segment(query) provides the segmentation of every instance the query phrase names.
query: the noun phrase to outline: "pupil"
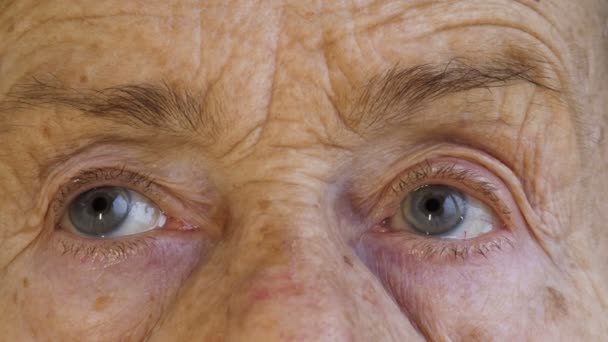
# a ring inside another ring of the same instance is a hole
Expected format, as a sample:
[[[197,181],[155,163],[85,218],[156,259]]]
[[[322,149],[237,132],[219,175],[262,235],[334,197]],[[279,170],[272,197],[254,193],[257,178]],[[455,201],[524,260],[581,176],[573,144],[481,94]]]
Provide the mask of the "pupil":
[[[427,200],[425,204],[425,209],[430,213],[436,212],[436,211],[440,210],[442,202],[442,201],[436,198],[432,198],[428,200]]]
[[[96,212],[101,212],[105,211],[108,207],[108,202],[106,198],[100,197],[96,197],[92,202],[92,209]]]

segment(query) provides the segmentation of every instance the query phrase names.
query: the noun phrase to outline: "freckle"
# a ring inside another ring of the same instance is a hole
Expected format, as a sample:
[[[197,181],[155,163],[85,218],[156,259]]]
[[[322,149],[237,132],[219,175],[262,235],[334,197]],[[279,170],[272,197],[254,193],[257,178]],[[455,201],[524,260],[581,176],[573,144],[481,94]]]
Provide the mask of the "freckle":
[[[51,131],[48,125],[47,124],[43,124],[41,128],[41,132],[42,136],[46,139],[50,139],[51,137]]]
[[[258,205],[261,210],[265,210],[269,208],[270,204],[270,201],[268,200],[260,200],[259,202],[258,200]]]
[[[79,79],[81,83],[85,83],[88,82],[88,77],[85,75],[81,75]]]
[[[545,313],[548,318],[552,320],[556,320],[568,314],[568,309],[566,299],[562,293],[558,290],[552,287],[547,287],[546,290],[544,305],[545,307]]]
[[[25,277],[24,279],[23,277],[22,283],[22,287],[24,288],[28,288],[29,286],[29,281],[27,277]]]
[[[109,305],[112,299],[112,297],[110,296],[100,296],[96,298],[94,306],[96,311],[101,311],[107,308]]]
[[[14,31],[15,27],[14,24],[10,24],[7,30],[9,33]]]
[[[353,267],[353,263],[351,259],[348,256],[344,255],[343,258],[344,264],[345,262],[348,266]]]

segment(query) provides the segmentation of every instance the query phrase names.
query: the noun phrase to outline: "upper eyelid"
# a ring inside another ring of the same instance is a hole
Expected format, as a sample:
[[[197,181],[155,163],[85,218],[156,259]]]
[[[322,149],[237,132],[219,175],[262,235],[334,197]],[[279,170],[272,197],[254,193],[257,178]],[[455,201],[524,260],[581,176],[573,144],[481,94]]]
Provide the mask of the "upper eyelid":
[[[427,159],[423,164],[413,170],[407,172],[407,180],[398,177],[396,182],[392,183],[391,188],[396,194],[399,191],[395,188],[398,184],[400,193],[406,188],[411,188],[411,185],[421,181],[436,178],[455,180],[464,184],[475,187],[475,190],[481,191],[486,196],[493,202],[498,202],[499,200],[496,194],[496,185],[488,181],[482,180],[483,177],[473,170],[457,167],[457,162],[441,164],[439,168]]]
[[[407,192],[417,187],[433,183],[446,184],[455,186],[469,195],[477,198],[489,205],[506,224],[510,224],[512,211],[509,207],[506,200],[500,198],[498,194],[498,184],[488,179],[491,175],[499,179],[488,170],[488,177],[472,169],[460,164],[474,164],[466,160],[456,161],[451,157],[449,162],[427,159],[400,173],[374,197],[378,199],[380,212],[374,216],[372,225],[392,215],[395,208],[395,203],[403,199]],[[408,180],[405,185],[397,189],[396,186],[404,183],[404,179]],[[371,207],[368,212],[374,213],[375,209]],[[476,191],[480,195],[475,195]]]
[[[212,187],[200,187],[201,199],[190,197],[170,185],[166,178],[154,173],[147,173],[138,171],[139,167],[131,167],[124,164],[111,164],[106,166],[100,165],[78,171],[73,176],[53,181],[60,184],[47,191],[51,196],[49,209],[47,221],[49,225],[55,226],[71,201],[76,198],[79,194],[96,187],[109,186],[124,187],[142,194],[155,204],[167,216],[175,219],[185,225],[192,227],[203,227],[207,236],[216,238],[221,235],[222,222],[214,222],[216,212],[222,209],[220,199]]]
[[[141,191],[153,197],[158,192],[153,190],[153,184],[156,182],[152,176],[129,170],[124,166],[119,167],[98,167],[81,171],[66,182],[60,186],[53,200],[52,211],[57,213],[63,210],[68,202],[83,192],[95,187],[95,185],[104,185],[123,186],[131,188],[135,191]]]

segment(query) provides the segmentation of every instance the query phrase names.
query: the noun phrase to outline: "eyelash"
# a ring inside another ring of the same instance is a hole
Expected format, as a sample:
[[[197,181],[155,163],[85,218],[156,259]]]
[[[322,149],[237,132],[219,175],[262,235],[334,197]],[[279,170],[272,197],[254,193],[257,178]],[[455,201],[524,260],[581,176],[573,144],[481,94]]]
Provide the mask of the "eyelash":
[[[427,159],[423,164],[408,172],[406,177],[399,178],[396,183],[392,184],[391,189],[398,195],[419,185],[412,185],[430,179],[438,178],[456,181],[464,185],[471,187],[479,191],[489,200],[494,203],[500,203],[500,200],[495,193],[497,187],[488,181],[483,181],[481,176],[473,170],[455,170],[456,163],[450,163],[438,167]],[[400,189],[395,189],[397,185]]]
[[[149,194],[155,195],[157,192],[154,188],[155,180],[151,175],[130,171],[124,166],[111,168],[96,168],[82,171],[67,182],[65,186],[58,191],[53,207],[53,212],[58,213],[62,212],[66,207],[68,202],[80,194],[99,185],[125,186]]]
[[[436,183],[454,186],[458,188],[471,196],[471,191],[479,193],[483,198],[479,199],[488,204],[503,225],[494,231],[483,236],[467,240],[442,240],[401,232],[397,232],[387,229],[389,219],[396,210],[394,204],[388,206],[388,215],[383,215],[384,219],[371,231],[382,234],[391,234],[391,236],[399,238],[401,243],[414,242],[409,244],[409,254],[416,255],[425,259],[430,259],[448,257],[455,259],[464,259],[474,254],[487,258],[488,252],[501,250],[505,247],[514,247],[515,241],[506,234],[495,234],[496,230],[500,229],[508,231],[512,221],[511,216],[512,212],[503,200],[499,197],[496,185],[484,179],[482,175],[474,170],[458,166],[458,162],[439,162],[426,160],[413,168],[405,172],[388,185],[388,189],[385,188],[383,198],[390,203],[400,203],[409,191],[426,184]]]

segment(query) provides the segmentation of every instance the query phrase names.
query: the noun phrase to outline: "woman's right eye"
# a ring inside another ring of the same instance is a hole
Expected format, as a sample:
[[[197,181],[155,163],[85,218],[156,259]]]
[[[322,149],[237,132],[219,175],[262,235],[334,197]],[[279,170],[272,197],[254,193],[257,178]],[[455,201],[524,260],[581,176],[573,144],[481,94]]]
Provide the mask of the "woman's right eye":
[[[161,228],[166,223],[166,218],[160,209],[149,199],[137,192],[123,187],[105,186],[91,189],[77,196],[69,205],[61,220],[61,227],[65,229],[87,237],[102,238],[118,237],[142,233],[157,228]]]

